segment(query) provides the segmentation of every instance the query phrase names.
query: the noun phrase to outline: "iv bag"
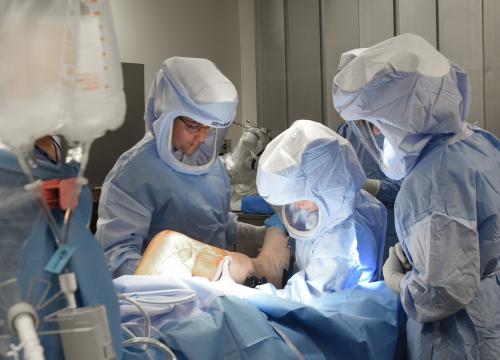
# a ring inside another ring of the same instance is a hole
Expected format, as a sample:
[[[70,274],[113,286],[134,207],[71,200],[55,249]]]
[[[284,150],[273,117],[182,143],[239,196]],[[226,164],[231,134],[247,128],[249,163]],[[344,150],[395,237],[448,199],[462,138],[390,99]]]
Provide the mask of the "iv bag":
[[[104,0],[80,0],[75,16],[78,28],[76,46],[75,90],[73,96],[72,111],[59,132],[72,145],[79,143],[89,144],[95,139],[102,136],[108,130],[113,130],[119,127],[124,122],[125,106],[125,97],[123,91],[123,83],[121,69],[112,19],[108,2]]]
[[[67,38],[71,25],[69,13],[70,0],[20,0],[12,1],[0,0],[0,138],[2,142],[12,148],[28,152],[36,139],[55,132],[61,126],[69,105],[70,94],[71,58],[67,52]]]

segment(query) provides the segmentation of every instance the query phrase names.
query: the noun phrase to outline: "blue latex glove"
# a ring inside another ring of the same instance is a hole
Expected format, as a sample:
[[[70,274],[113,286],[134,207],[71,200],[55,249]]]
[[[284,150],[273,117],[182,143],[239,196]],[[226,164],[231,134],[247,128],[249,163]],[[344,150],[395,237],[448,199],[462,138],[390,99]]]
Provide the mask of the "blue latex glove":
[[[264,224],[266,228],[275,227],[279,228],[280,229],[287,235],[288,235],[288,233],[280,218],[277,214],[275,214],[265,220]]]

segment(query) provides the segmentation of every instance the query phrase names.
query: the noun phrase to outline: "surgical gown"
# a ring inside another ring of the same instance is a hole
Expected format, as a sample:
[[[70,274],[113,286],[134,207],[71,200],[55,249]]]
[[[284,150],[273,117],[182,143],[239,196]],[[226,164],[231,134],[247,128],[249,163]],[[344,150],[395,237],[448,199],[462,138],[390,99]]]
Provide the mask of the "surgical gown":
[[[237,222],[236,215],[230,212],[231,185],[227,172],[217,155],[223,139],[236,114],[237,93],[232,83],[208,59],[173,57],[164,61],[153,82],[148,99],[144,118],[148,131],[142,140],[122,154],[104,181],[99,207],[96,237],[101,243],[108,259],[108,266],[114,277],[134,273],[143,252],[152,238],[161,231],[168,229],[182,233],[192,238],[220,248],[232,249],[235,242]],[[207,136],[194,153],[188,156],[175,149],[172,144],[174,120],[180,116],[186,116],[213,130],[212,134]]]
[[[500,359],[500,141],[491,133],[466,123],[471,103],[470,83],[467,73],[436,50],[425,39],[413,34],[405,34],[387,40],[363,51],[341,70],[333,81],[333,99],[336,109],[346,121],[366,120],[377,127],[386,139],[382,153],[385,158],[382,170],[393,179],[404,177],[395,205],[396,231],[412,269],[405,274],[400,284],[402,304],[408,315],[407,332],[409,354],[412,359]]]
[[[478,128],[470,127],[471,132],[463,140],[453,136],[438,138],[424,150],[421,159],[404,181],[396,205],[396,228],[413,268],[403,279],[401,285],[403,306],[408,315],[408,345],[413,358],[500,359],[500,151],[500,141],[489,133]]]
[[[325,292],[331,292],[354,287],[360,282],[378,280],[381,267],[386,225],[386,211],[383,205],[371,195],[360,188],[366,180],[360,164],[350,143],[332,130],[319,123],[307,120],[298,120],[288,129],[270,143],[260,159],[257,180],[257,184],[260,195],[273,205],[284,205],[300,200],[312,200],[319,208],[320,223],[315,233],[307,236],[298,236],[290,231],[290,237],[295,239],[295,258],[299,271],[290,278],[284,290],[275,292],[271,285],[267,284],[261,288],[293,300],[306,303]]]
[[[177,231],[190,237],[221,248],[232,248],[236,234],[236,218],[230,211],[230,182],[226,170],[219,159],[208,173],[200,175],[183,174],[166,165],[159,157],[153,135],[148,133],[139,143],[121,156],[105,180],[99,206],[99,219],[96,237],[102,244],[108,259],[109,268],[114,275],[133,274],[135,268],[150,240],[159,232],[166,229]]]

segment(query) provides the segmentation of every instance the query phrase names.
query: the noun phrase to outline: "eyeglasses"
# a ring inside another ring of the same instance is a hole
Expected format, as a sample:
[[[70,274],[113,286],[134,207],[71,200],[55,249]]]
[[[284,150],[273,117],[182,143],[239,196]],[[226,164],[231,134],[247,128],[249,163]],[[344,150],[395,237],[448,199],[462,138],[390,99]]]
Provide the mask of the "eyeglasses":
[[[185,126],[188,132],[194,134],[199,133],[202,131],[206,131],[209,133],[211,133],[215,131],[215,129],[208,126],[202,125],[194,125],[187,123],[187,121],[186,119],[182,117],[178,117],[178,118]]]

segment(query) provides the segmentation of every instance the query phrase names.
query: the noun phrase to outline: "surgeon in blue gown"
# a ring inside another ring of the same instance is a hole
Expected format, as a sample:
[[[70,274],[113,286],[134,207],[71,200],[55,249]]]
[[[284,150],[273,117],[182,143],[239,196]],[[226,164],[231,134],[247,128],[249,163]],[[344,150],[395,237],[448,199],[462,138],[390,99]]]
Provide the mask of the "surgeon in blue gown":
[[[465,71],[442,55],[425,40],[413,34],[405,34],[387,40],[362,51],[345,64],[333,81],[333,99],[335,107],[373,156],[386,175],[395,180],[404,179],[395,204],[396,229],[400,244],[391,249],[383,270],[385,281],[395,292],[400,293],[403,306],[408,315],[407,332],[409,355],[413,359],[500,359],[500,140],[490,133],[467,122],[471,99],[469,78]],[[383,146],[379,146],[373,135],[373,127],[378,128],[384,137]],[[410,272],[403,269],[407,262],[411,267]]]
[[[46,302],[59,291],[57,275],[45,271],[44,267],[57,248],[52,234],[38,202],[31,192],[27,191],[24,187],[28,182],[26,176],[22,171],[16,158],[8,147],[0,145],[0,225],[2,241],[0,255],[0,283],[16,277],[20,285],[21,299],[32,304],[38,312],[39,322],[38,331],[54,330],[54,324],[45,320],[46,316],[67,306],[63,296],[50,303]],[[105,305],[115,353],[120,357],[122,346],[118,301],[102,250],[88,229],[92,206],[92,199],[89,188],[84,185],[72,219],[67,243],[74,247],[75,251],[69,262],[69,269],[76,274],[78,288],[76,298],[78,306],[89,306],[100,304]],[[35,180],[66,179],[77,175],[78,167],[61,163],[59,138],[47,136],[37,140],[34,151],[37,166],[31,170]],[[46,359],[59,359],[63,357],[58,335],[46,336],[40,337]],[[64,212],[60,209],[53,209],[52,213],[58,225],[62,229]],[[14,298],[14,293],[0,289],[4,304],[5,299]],[[0,324],[0,332],[7,329]],[[0,319],[6,314],[0,313]]]
[[[352,288],[361,283],[379,279],[386,226],[386,210],[382,204],[362,188],[367,179],[350,143],[332,130],[320,123],[308,120],[297,120],[286,130],[274,139],[266,148],[260,159],[257,174],[257,187],[260,195],[274,207],[290,236],[295,242],[295,259],[299,271],[292,276],[283,290],[276,291],[270,284],[260,287],[283,297],[305,303],[309,302],[322,294]]]
[[[383,260],[387,259],[389,251],[389,247],[394,246],[398,241],[397,235],[395,230],[394,217],[394,203],[402,181],[391,180],[379,168],[377,163],[366,149],[363,144],[356,136],[345,122],[336,130],[339,134],[351,142],[356,152],[359,162],[360,162],[367,177],[367,182],[364,184],[363,188],[378,199],[386,207],[387,213],[387,226],[384,245]],[[380,146],[383,142],[383,136],[378,134],[374,137]]]
[[[230,181],[226,170],[218,156],[224,137],[236,114],[237,92],[231,81],[222,74],[210,60],[197,58],[174,57],[165,60],[151,87],[144,118],[148,130],[144,138],[121,156],[105,179],[100,200],[96,237],[102,245],[108,259],[109,268],[114,277],[134,273],[145,249],[155,235],[165,229],[173,230],[213,246],[232,250],[236,240],[252,240],[256,237],[263,237],[265,230],[255,226],[237,222],[235,214],[230,212]],[[248,258],[248,274],[252,266]]]

